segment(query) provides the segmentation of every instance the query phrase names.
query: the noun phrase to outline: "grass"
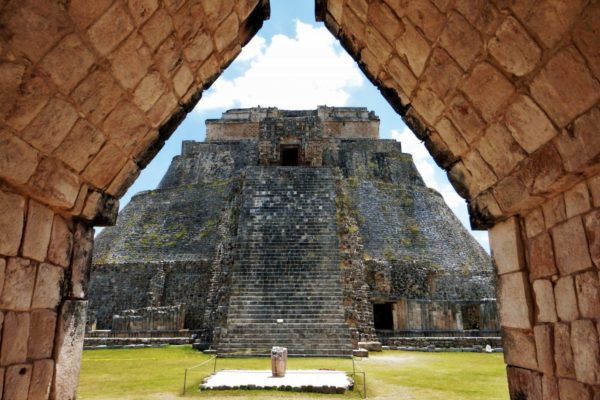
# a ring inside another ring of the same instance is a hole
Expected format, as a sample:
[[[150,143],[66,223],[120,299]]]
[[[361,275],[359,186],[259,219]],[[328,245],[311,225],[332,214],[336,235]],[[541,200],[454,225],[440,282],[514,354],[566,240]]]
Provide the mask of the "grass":
[[[490,400],[509,398],[502,354],[458,353],[433,353],[386,351],[373,354],[367,359],[355,361],[357,368],[366,371],[369,399]],[[210,357],[194,350],[189,346],[172,346],[165,348],[100,350],[84,351],[78,399],[128,399],[171,400],[181,398],[184,369],[208,360]],[[209,363],[189,373],[186,398],[237,399],[287,398],[299,399],[360,398],[358,392],[348,392],[343,395],[330,395],[269,391],[213,391],[197,392],[201,379],[212,372],[213,362]],[[308,358],[288,360],[288,369],[315,369],[322,368],[352,371],[352,362],[348,359],[323,359]],[[266,358],[251,358],[247,359],[218,359],[217,369],[270,369],[270,360]]]

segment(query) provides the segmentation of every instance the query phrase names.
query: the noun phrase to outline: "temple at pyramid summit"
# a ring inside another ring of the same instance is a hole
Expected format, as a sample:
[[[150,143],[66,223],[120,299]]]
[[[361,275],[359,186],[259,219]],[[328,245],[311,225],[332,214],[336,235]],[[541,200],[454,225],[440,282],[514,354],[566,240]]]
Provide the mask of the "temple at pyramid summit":
[[[436,191],[426,187],[409,154],[403,153],[399,141],[379,139],[379,118],[365,108],[320,106],[315,110],[294,111],[260,107],[225,111],[220,119],[206,120],[206,142],[185,141],[156,190],[137,193],[121,213],[116,226],[104,229],[96,239],[89,291],[88,343],[129,338],[194,338],[199,348],[211,348],[224,355],[266,353],[275,345],[287,347],[291,355],[347,355],[362,342],[403,343],[418,338],[457,338],[498,336],[494,272],[489,256],[461,224]]]

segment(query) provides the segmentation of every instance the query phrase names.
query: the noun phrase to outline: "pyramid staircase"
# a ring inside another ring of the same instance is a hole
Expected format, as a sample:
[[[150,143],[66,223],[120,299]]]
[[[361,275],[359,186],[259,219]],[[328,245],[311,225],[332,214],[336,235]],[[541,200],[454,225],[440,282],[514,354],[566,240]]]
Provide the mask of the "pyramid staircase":
[[[239,250],[239,263],[233,272],[227,327],[216,346],[219,354],[223,356],[245,353],[268,353],[273,345],[288,347],[288,354],[308,356],[349,356],[352,350],[350,332],[344,321],[344,314],[336,219],[334,178],[330,169],[305,167],[252,167],[247,172],[238,230]]]

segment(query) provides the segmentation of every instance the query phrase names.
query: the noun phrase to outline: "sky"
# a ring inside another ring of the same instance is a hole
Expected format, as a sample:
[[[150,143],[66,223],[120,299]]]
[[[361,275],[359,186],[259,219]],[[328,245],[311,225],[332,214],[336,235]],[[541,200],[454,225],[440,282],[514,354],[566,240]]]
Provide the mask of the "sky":
[[[180,154],[182,140],[204,141],[205,137],[205,119],[219,118],[226,109],[249,107],[277,107],[283,109],[315,109],[318,105],[366,107],[376,112],[380,119],[380,138],[393,138],[401,142],[403,152],[412,154],[414,161],[426,184],[441,193],[446,202],[466,228],[470,230],[468,215],[465,201],[458,196],[448,181],[445,172],[437,166],[423,145],[406,126],[398,115],[363,74],[355,63],[321,22],[315,22],[313,0],[271,0],[271,16],[251,41],[243,48],[241,53],[204,94],[199,103],[178,128],[161,151],[147,167],[121,200],[121,210],[136,192],[156,188],[174,156]],[[489,253],[489,247],[487,231],[471,231],[473,235]]]

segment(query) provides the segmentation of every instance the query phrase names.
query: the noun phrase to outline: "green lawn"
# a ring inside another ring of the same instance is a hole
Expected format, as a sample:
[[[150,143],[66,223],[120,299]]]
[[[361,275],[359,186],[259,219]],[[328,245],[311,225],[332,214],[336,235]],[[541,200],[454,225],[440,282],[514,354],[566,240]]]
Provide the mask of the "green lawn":
[[[374,399],[483,400],[508,399],[504,362],[501,354],[457,353],[433,353],[386,351],[373,354],[367,359],[356,361],[357,370],[361,369],[366,372],[368,399]],[[166,348],[102,350],[84,351],[78,399],[135,399],[170,400],[180,398],[183,386],[183,372],[186,367],[191,367],[209,359],[207,355],[192,350],[190,346],[173,346]],[[211,362],[189,373],[186,397],[219,399],[274,398],[289,397],[294,399],[325,398],[360,398],[357,392],[348,392],[344,395],[325,395],[270,391],[212,391],[198,392],[197,388],[202,378],[212,372],[213,363]],[[322,368],[352,371],[352,361],[348,359],[289,359],[288,369],[311,369]],[[270,360],[266,358],[246,359],[218,359],[217,369],[270,369]],[[362,379],[356,383],[362,388]]]

